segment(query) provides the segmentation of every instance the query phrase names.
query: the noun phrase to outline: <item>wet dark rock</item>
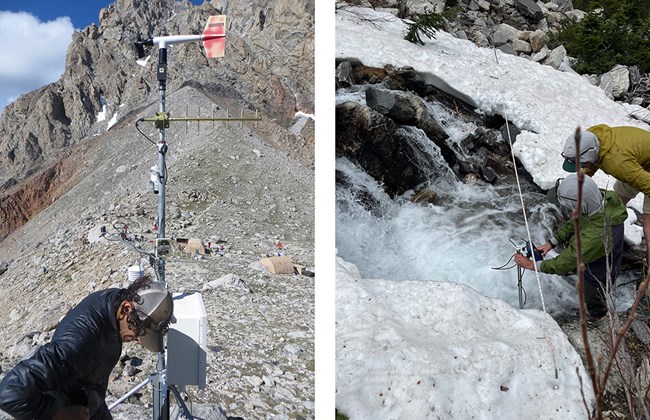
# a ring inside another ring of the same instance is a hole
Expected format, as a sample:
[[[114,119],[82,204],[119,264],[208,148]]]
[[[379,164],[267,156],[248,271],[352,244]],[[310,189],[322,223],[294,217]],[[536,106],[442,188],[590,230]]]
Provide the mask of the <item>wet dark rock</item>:
[[[392,198],[427,180],[427,175],[416,163],[409,160],[410,148],[408,141],[399,130],[394,121],[371,109],[354,102],[347,102],[336,106],[336,149],[337,155],[346,157],[361,166],[369,175],[383,183],[386,191]]]
[[[480,168],[480,173],[482,177],[482,179],[491,184],[495,183],[497,180],[497,174],[490,168],[486,166],[484,166]]]
[[[358,84],[376,84],[382,82],[389,72],[385,69],[383,69],[361,65],[354,65],[352,76],[357,83]]]
[[[505,121],[502,117],[478,115],[469,104],[439,90],[411,68],[394,69],[387,66],[374,72],[368,67],[363,70],[368,74],[388,72],[382,83],[370,86],[357,85],[358,89],[365,92],[367,107],[358,103],[349,102],[337,106],[336,115],[337,155],[346,157],[360,166],[371,176],[379,182],[390,196],[394,197],[428,182],[434,182],[438,176],[448,176],[443,167],[449,167],[459,178],[478,179],[488,183],[496,183],[513,175],[510,146],[498,129],[504,127]],[[459,140],[451,140],[442,125],[436,112],[441,106],[456,117],[474,123],[477,128]],[[426,150],[426,142],[415,141],[410,138],[416,134],[417,129],[440,150]],[[441,162],[434,162],[436,152],[443,158]],[[515,127],[511,127],[511,135],[517,132]]]
[[[353,194],[357,202],[361,204],[363,208],[370,212],[377,217],[381,217],[381,207],[380,203],[368,189],[363,185],[353,184],[346,174],[341,171],[337,170],[335,172],[335,180],[338,191],[349,191],[350,194]]]
[[[455,155],[446,142],[448,136],[440,125],[427,110],[422,99],[409,93],[375,88],[370,86],[366,91],[366,102],[369,107],[394,120],[397,124],[414,126],[423,130],[429,139],[435,143],[441,150],[441,154],[451,166],[457,161]]]
[[[336,77],[337,84],[337,88],[343,87],[347,87],[351,86],[355,84],[354,79],[352,73],[352,67],[349,61],[344,61],[337,66]]]
[[[521,130],[513,124],[509,123],[503,125],[500,130],[502,137],[507,141],[512,141],[513,145],[515,142],[517,137],[521,132]]]
[[[438,199],[438,194],[430,189],[427,188],[419,191],[414,195],[411,201],[415,203],[428,203],[435,204]]]

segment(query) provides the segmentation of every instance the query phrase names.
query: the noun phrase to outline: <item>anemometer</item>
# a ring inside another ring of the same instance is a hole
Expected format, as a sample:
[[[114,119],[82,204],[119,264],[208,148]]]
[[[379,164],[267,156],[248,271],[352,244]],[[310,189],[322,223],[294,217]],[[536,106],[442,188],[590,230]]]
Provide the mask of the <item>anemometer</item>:
[[[166,155],[168,148],[165,139],[165,131],[173,121],[225,121],[252,121],[256,122],[261,120],[256,111],[255,117],[242,117],[198,118],[170,118],[165,108],[166,83],[168,72],[168,61],[167,46],[176,44],[201,41],[208,58],[224,58],[225,50],[226,15],[209,16],[209,18],[201,35],[182,35],[162,36],[141,40],[139,36],[134,43],[140,59],[145,57],[145,47],[158,46],[158,61],[156,70],[159,92],[159,110],[153,118],[142,118],[136,124],[136,129],[157,147],[158,163],[151,167],[149,173],[149,185],[158,198],[157,235],[153,254],[145,253],[129,244],[139,252],[147,255],[159,281],[165,286],[165,261],[172,251],[173,241],[166,237],[165,212],[166,184],[167,180]],[[181,328],[192,329],[198,345],[202,346],[195,355],[194,359],[182,349],[175,351],[174,365],[169,373],[176,378],[174,384],[168,384],[168,372],[166,367],[165,346],[158,356],[157,372],[141,383],[111,405],[110,410],[149,383],[153,384],[153,420],[168,420],[170,412],[169,395],[173,394],[184,416],[194,418],[185,404],[176,385],[196,384],[205,386],[205,353],[207,324],[205,316],[205,312],[200,294],[195,296],[175,296],[175,314],[176,318],[176,306],[183,307],[189,305],[194,309],[201,307],[203,315],[198,317],[198,329],[179,320],[179,324],[186,324]],[[143,121],[152,122],[159,131],[159,137],[157,142],[152,141],[139,129],[137,124]],[[178,340],[171,340],[172,336],[179,333],[171,328],[167,338],[169,357],[172,353],[172,347],[178,347]],[[187,379],[187,365],[198,369],[191,378]],[[128,244],[125,228],[118,239]],[[102,226],[102,235],[106,235],[106,229]]]

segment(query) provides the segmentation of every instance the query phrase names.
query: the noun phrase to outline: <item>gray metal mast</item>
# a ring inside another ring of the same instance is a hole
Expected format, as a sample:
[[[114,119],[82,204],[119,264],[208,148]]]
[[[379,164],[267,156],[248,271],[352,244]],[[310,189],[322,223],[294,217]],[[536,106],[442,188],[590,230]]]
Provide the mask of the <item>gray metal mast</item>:
[[[157,77],[159,88],[159,111],[155,118],[147,118],[143,121],[152,121],[159,130],[158,151],[158,167],[156,172],[158,191],[158,215],[157,224],[158,232],[156,244],[156,261],[155,268],[158,279],[161,283],[166,284],[165,275],[165,262],[164,253],[161,248],[170,246],[169,241],[166,237],[165,214],[165,207],[167,174],[165,158],[168,149],[165,139],[165,129],[169,127],[170,121],[225,121],[261,121],[256,111],[255,117],[246,117],[234,118],[229,116],[220,118],[170,118],[166,111],[165,96],[167,76],[167,45],[198,41],[202,41],[208,58],[223,57],[225,42],[225,16],[210,16],[202,35],[181,35],[157,37],[143,41],[137,40],[135,44],[140,58],[144,58],[144,46],[158,45],[159,51],[157,70]],[[175,387],[167,383],[165,350],[163,345],[163,349],[158,355],[158,373],[152,377],[154,392],[153,420],[168,420],[170,411],[170,389],[174,393],[185,412],[189,413]]]
[[[165,197],[167,176],[165,159],[167,150],[167,145],[165,141],[165,125],[161,124],[159,128],[159,140],[157,144],[158,150],[158,183],[159,187],[158,202],[158,220],[157,222],[159,239],[165,238]],[[169,394],[167,386],[165,363],[165,350],[163,345],[163,349],[158,354],[158,378],[157,382],[158,386],[154,383],[154,398],[153,416],[154,420],[167,420],[169,417]],[[159,111],[160,115],[165,115],[165,97],[167,73],[167,49],[164,42],[159,44],[159,57],[157,69],[157,76],[159,87]],[[165,258],[158,258],[156,267],[159,281],[166,285],[165,274]]]

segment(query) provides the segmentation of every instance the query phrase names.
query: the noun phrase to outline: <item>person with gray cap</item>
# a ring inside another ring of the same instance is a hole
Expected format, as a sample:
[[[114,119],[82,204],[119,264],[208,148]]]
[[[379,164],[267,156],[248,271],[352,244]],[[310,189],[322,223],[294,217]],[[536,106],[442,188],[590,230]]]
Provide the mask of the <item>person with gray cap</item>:
[[[582,194],[580,231],[583,260],[586,266],[584,276],[584,298],[590,318],[600,318],[607,313],[604,291],[607,275],[607,259],[608,257],[612,284],[614,284],[621,265],[624,237],[624,222],[627,217],[627,211],[617,194],[611,191],[601,191],[593,180],[585,174]],[[538,271],[549,274],[566,275],[577,272],[577,257],[575,228],[573,220],[569,220],[555,231],[552,238],[538,249],[544,257],[552,248],[563,244],[563,249],[557,257],[534,262],[519,253],[515,255],[515,263],[521,267],[533,270],[536,263]],[[577,174],[571,174],[560,182],[557,188],[549,189],[548,200],[558,205],[565,211],[571,212],[577,207],[578,185]],[[608,241],[607,251],[605,247],[605,237]]]
[[[173,317],[173,303],[172,296],[162,283],[153,280],[145,275],[123,289],[112,288],[92,293],[67,313],[58,325],[50,342],[42,346],[30,357],[19,362],[0,382],[0,408],[17,419],[112,419],[105,400],[109,376],[122,354],[122,343],[136,341],[149,350],[159,353],[163,348],[163,338]]]
[[[603,124],[580,130],[579,159],[582,172],[592,177],[599,168],[617,179],[613,187],[625,205],[640,192],[644,194],[643,213],[642,221],[644,236],[647,242],[650,237],[650,132],[637,127],[628,126],[612,127]],[[566,139],[562,154],[564,158],[563,169],[568,172],[576,172],[576,155],[575,134],[572,134]],[[646,261],[650,264],[650,247],[646,249]]]

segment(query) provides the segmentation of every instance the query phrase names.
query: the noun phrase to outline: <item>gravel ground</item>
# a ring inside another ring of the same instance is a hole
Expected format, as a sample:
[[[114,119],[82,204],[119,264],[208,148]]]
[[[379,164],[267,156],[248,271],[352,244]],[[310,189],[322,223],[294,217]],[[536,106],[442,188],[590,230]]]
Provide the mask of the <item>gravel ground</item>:
[[[218,252],[196,256],[175,248],[166,263],[166,281],[171,292],[201,292],[208,319],[207,387],[187,386],[187,401],[199,418],[218,418],[224,414],[250,419],[314,418],[314,277],[296,274],[272,275],[258,263],[261,258],[279,253],[290,256],[293,262],[314,271],[314,169],[304,167],[260,139],[252,125],[202,123],[198,131],[195,122],[186,129],[184,123],[173,123],[167,134],[167,166],[169,177],[166,194],[166,236],[176,239],[196,237],[217,246]],[[145,261],[129,244],[151,252],[155,232],[158,196],[148,190],[149,168],[157,163],[157,149],[135,130],[133,122],[125,121],[91,140],[98,146],[72,163],[83,167],[77,186],[0,244],[0,259],[9,264],[8,271],[0,276],[4,291],[0,298],[0,315],[5,321],[0,327],[0,366],[4,373],[37,345],[48,341],[60,317],[91,291],[127,284],[127,267]],[[112,402],[156,371],[156,356],[132,343],[124,345],[123,361],[116,366],[110,379],[108,403]],[[204,116],[215,105],[197,90],[188,87],[168,96],[167,106],[173,116],[201,108]],[[151,384],[112,412],[116,419],[151,418]],[[128,225],[128,244],[98,237],[101,225],[114,234],[121,225]],[[141,123],[141,129],[155,141],[158,134],[150,123]],[[228,275],[231,285],[213,287],[209,283]],[[139,116],[150,117],[157,111],[156,104]]]

